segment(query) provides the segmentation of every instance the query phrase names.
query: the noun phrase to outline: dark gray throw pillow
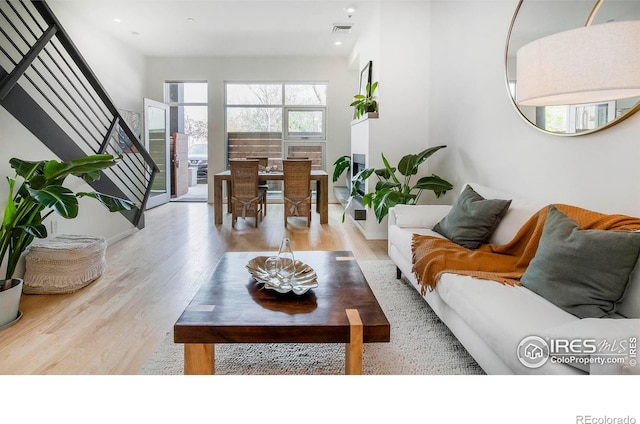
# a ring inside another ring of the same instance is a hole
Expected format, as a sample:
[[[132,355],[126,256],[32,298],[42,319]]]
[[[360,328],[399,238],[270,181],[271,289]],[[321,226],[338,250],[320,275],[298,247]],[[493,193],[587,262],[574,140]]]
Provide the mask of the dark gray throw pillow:
[[[433,231],[437,232],[453,242],[469,249],[476,249],[487,242],[511,204],[511,200],[493,199],[485,199],[471,188],[468,184],[454,204],[450,212],[437,224],[433,227]]]
[[[640,233],[628,231],[598,230],[589,229],[581,230],[576,222],[551,205],[550,206],[536,254],[521,278],[521,284],[566,311],[581,318],[600,318],[609,316],[614,313],[626,290],[630,275],[638,259],[640,252]]]

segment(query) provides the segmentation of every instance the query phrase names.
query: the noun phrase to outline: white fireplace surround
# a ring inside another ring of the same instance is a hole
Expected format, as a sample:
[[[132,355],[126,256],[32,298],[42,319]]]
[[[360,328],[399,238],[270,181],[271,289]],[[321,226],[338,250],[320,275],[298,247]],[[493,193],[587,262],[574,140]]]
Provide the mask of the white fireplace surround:
[[[379,149],[383,144],[380,139],[380,133],[379,129],[380,123],[378,119],[365,117],[361,119],[352,121],[351,126],[351,144],[352,172],[354,164],[353,161],[354,157],[364,156],[364,168],[378,167],[382,166],[381,159],[378,161],[372,159],[381,157]],[[353,221],[359,229],[368,240],[382,240],[387,239],[387,218],[385,217],[381,223],[378,223],[374,213],[369,209],[367,209],[366,220],[355,220]],[[370,192],[375,188],[375,184],[370,184],[366,182],[364,192]]]

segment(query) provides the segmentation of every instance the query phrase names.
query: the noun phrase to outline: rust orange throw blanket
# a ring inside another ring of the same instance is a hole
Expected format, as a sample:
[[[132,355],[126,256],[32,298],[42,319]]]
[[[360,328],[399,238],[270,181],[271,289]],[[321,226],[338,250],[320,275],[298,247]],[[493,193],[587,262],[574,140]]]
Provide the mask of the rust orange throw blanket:
[[[422,294],[434,289],[441,273],[453,273],[491,280],[510,285],[520,285],[519,280],[535,255],[549,207],[545,207],[532,216],[521,228],[509,243],[502,245],[486,244],[475,250],[470,250],[445,239],[430,236],[414,234],[412,242],[413,271],[422,288]],[[617,230],[640,230],[640,219],[624,215],[607,215],[568,205],[556,204],[557,209],[577,222],[578,226],[582,229]]]

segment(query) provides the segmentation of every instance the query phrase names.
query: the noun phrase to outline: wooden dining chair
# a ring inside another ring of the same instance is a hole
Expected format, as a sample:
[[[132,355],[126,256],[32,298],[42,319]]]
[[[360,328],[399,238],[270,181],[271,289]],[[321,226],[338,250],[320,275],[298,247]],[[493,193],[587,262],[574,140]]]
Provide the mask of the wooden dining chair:
[[[305,156],[289,156],[288,155],[287,160],[309,160],[309,157]],[[317,182],[311,182],[310,187],[311,191],[314,193],[318,192],[317,191]]]
[[[234,229],[238,216],[245,218],[252,215],[255,219],[255,226],[258,227],[258,221],[263,219],[263,193],[258,189],[259,183],[258,170],[259,162],[256,160],[230,160],[231,186],[232,226]]]
[[[283,183],[284,187],[283,191],[284,207],[284,226],[287,227],[289,216],[307,217],[307,226],[310,227],[311,217],[311,191],[310,187],[311,165],[312,160],[302,160],[297,159],[293,160],[283,160]]]
[[[262,191],[263,197],[263,202],[262,207],[264,216],[268,215],[267,214],[267,194],[269,187],[267,182],[259,183],[259,190]],[[250,160],[258,160],[259,164],[259,171],[265,169],[268,165],[268,160],[269,160],[268,156],[249,156],[245,159]]]

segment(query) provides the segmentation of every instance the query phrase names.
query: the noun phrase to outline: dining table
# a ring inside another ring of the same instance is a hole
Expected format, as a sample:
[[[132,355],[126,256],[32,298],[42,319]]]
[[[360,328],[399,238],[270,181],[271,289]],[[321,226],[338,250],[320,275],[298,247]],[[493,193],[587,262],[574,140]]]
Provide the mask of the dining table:
[[[328,224],[328,173],[323,170],[311,170],[310,179],[317,182],[316,187],[316,211],[320,217],[320,224]],[[227,193],[231,193],[231,175],[229,169],[221,172],[214,174],[214,221],[215,225],[220,225],[223,221],[223,181],[226,181],[227,187]],[[284,181],[284,174],[282,170],[273,170],[269,171],[259,171],[259,181],[262,183],[268,181]],[[227,195],[227,211],[231,211],[231,196]]]

